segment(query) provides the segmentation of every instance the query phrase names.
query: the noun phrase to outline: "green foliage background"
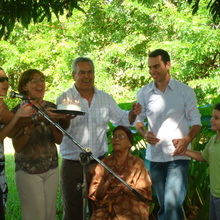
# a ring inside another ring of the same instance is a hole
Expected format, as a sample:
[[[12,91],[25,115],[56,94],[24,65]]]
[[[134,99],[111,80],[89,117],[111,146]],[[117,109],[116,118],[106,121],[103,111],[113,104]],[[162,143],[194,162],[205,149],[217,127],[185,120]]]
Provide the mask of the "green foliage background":
[[[213,22],[206,8],[207,0],[201,1],[199,11],[192,17],[191,8],[185,1],[165,1],[159,0],[149,1],[127,0],[93,0],[80,3],[80,7],[84,9],[86,13],[74,9],[72,17],[67,18],[65,14],[58,20],[54,17],[51,22],[45,22],[29,25],[26,30],[17,22],[15,28],[6,41],[0,41],[0,66],[5,69],[10,79],[11,90],[17,90],[17,82],[21,73],[27,69],[34,68],[41,70],[47,76],[47,91],[44,99],[55,102],[57,97],[74,83],[71,76],[71,61],[78,56],[88,56],[94,60],[96,69],[96,86],[101,89],[113,95],[123,109],[129,109],[132,103],[136,101],[137,90],[151,81],[148,71],[147,57],[150,51],[161,47],[170,53],[172,63],[171,76],[194,88],[197,95],[199,108],[202,115],[203,129],[195,141],[193,147],[197,150],[202,150],[212,134],[209,122],[213,104],[220,101],[219,96],[220,88],[219,84],[220,76],[220,25]],[[209,193],[208,164],[191,161],[189,190],[185,204],[187,217],[192,220],[197,215],[200,220],[207,219],[207,208]],[[133,154],[144,157],[144,143],[140,142],[141,138],[133,128],[137,144]],[[21,100],[7,99],[7,103],[10,109]],[[152,210],[157,210],[156,200],[152,205]],[[110,124],[110,129],[114,126]]]
[[[200,7],[199,14],[191,16],[191,9],[186,2],[176,1],[149,1],[147,6],[139,1],[128,0],[124,1],[120,0],[107,1],[103,0],[94,0],[81,4],[86,13],[77,10],[73,11],[73,16],[67,20],[65,16],[61,17],[59,22],[55,17],[51,23],[45,22],[29,26],[29,29],[24,29],[18,23],[10,36],[7,41],[0,41],[0,64],[7,72],[11,80],[11,88],[16,90],[18,77],[23,71],[29,68],[36,68],[47,74],[48,90],[45,97],[51,101],[55,101],[56,97],[64,90],[71,86],[73,82],[71,76],[71,61],[78,56],[89,56],[94,60],[96,68],[96,83],[97,87],[111,93],[118,102],[135,101],[137,90],[151,80],[148,73],[147,58],[148,53],[157,48],[163,48],[170,53],[172,61],[172,76],[177,79],[192,86],[197,91],[199,105],[210,103],[211,99],[219,93],[219,55],[220,41],[219,26],[213,23],[206,9],[205,1]]]

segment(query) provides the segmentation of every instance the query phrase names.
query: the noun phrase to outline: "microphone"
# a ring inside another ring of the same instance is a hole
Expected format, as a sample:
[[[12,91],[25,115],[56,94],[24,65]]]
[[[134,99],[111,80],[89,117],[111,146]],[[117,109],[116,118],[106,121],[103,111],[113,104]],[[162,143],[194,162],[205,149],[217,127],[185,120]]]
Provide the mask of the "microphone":
[[[23,100],[36,100],[34,98],[26,96],[26,95],[19,94],[14,92],[15,91],[11,91],[9,94],[9,98],[19,98]]]

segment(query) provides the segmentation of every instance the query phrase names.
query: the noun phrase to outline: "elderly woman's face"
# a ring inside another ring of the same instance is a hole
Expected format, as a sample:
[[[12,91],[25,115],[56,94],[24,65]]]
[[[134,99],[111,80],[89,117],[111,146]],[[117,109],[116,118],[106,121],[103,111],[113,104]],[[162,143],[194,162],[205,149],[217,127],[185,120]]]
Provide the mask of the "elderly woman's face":
[[[112,141],[111,141],[113,148],[115,152],[120,151],[128,151],[132,145],[131,144],[126,133],[122,130],[116,130],[113,135],[112,137]]]

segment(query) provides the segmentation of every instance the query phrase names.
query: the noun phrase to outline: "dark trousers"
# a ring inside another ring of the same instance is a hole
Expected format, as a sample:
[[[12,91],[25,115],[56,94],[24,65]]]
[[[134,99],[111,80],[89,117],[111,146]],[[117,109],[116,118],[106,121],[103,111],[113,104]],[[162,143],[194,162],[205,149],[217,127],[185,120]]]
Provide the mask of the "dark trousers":
[[[5,220],[4,213],[4,209],[2,195],[2,191],[0,188],[0,220]]]
[[[83,204],[82,189],[78,190],[77,188],[77,184],[82,184],[83,182],[83,166],[78,161],[74,161],[63,159],[62,158],[61,173],[61,189],[63,204],[63,212],[64,210],[63,220],[82,220],[83,218]],[[90,162],[92,163],[88,165],[87,170],[87,177],[88,187],[91,180],[91,176],[93,171],[96,164],[96,162]]]

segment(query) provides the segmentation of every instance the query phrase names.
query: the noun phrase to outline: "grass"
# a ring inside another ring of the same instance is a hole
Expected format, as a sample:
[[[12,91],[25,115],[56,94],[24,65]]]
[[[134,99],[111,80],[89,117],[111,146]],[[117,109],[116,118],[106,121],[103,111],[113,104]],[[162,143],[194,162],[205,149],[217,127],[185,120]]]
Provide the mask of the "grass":
[[[15,172],[14,170],[15,166],[14,159],[14,155],[9,153],[7,153],[6,155],[5,153],[6,163],[6,172],[8,184],[9,191],[8,194],[7,208],[5,218],[7,220],[20,220],[22,219],[21,214],[21,208],[20,201],[18,195],[16,186],[15,181]],[[57,198],[57,216],[56,220],[61,220],[62,218],[62,204],[60,190],[60,186],[59,188]]]
[[[204,163],[199,163],[194,161],[193,163],[194,165],[192,169],[192,166],[189,173],[192,180],[189,184],[187,198],[185,206],[185,210],[187,215],[187,220],[207,220],[209,211],[209,178],[205,171],[204,166],[208,165]],[[16,186],[15,181],[15,173],[14,169],[15,165],[14,161],[13,148],[11,145],[10,139],[6,138],[4,141],[5,146],[6,168],[6,172],[8,183],[9,191],[8,196],[6,216],[6,220],[21,220],[21,208]],[[60,186],[59,188],[57,198],[57,216],[56,220],[62,220],[62,203],[60,191]],[[153,212],[150,219],[156,220],[156,213],[158,209],[158,203],[156,198],[152,201],[152,205],[151,205]],[[194,192],[197,188],[199,191],[203,199],[202,204],[197,204],[198,199]],[[208,186],[208,190],[206,189]]]

